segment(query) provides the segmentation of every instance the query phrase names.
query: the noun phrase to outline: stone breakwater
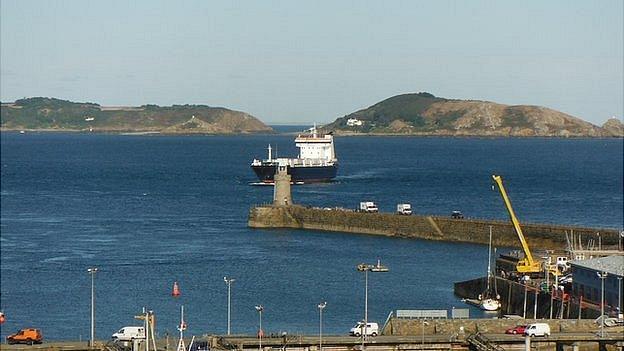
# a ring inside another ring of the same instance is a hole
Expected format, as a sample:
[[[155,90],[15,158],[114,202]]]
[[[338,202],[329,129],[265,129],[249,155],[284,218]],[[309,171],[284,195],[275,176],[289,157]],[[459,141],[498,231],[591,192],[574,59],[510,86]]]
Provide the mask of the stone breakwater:
[[[453,219],[449,217],[415,215],[407,216],[385,213],[362,213],[339,209],[322,209],[295,205],[287,206],[255,206],[249,210],[248,226],[254,228],[290,228],[367,234],[406,238],[417,238],[431,240],[488,244],[490,225],[493,231],[492,242],[494,246],[519,247],[520,243],[510,222],[478,219]],[[602,245],[617,245],[619,233],[616,229],[588,228],[550,224],[521,224],[524,234],[532,248],[549,249],[566,249],[566,232],[581,236],[584,241],[600,232]]]

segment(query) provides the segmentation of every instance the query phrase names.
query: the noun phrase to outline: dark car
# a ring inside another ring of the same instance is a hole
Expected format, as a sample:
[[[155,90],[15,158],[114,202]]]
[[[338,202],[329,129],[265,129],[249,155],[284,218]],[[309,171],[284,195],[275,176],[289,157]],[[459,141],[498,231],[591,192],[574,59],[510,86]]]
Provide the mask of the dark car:
[[[464,215],[459,211],[452,211],[451,216],[451,218],[456,219],[463,219],[464,217]]]
[[[506,330],[505,333],[508,334],[512,334],[517,335],[515,334],[523,335],[527,326],[525,325],[519,325],[514,327],[513,327]]]

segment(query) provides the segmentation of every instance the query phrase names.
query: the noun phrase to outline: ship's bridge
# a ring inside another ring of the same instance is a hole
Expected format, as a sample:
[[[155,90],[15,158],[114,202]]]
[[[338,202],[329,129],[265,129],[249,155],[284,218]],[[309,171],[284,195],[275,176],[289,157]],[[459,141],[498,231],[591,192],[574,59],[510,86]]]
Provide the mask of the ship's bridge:
[[[335,160],[335,155],[333,143],[333,135],[324,135],[323,137],[313,136],[307,136],[299,135],[295,140],[296,145],[299,149],[299,159],[309,159],[331,161]]]

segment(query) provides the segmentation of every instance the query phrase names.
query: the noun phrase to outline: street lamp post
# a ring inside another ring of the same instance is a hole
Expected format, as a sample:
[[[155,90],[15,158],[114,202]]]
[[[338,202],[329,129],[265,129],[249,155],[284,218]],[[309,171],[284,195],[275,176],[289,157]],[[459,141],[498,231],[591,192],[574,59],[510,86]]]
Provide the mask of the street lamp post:
[[[424,317],[422,320],[422,325],[421,342],[421,350],[424,350],[425,339],[424,335],[424,331],[425,325],[429,325],[429,323],[425,321]]]
[[[608,275],[607,272],[603,271],[601,272],[597,272],[597,276],[601,279],[601,312],[600,337],[604,339],[604,326],[605,322],[604,313],[604,282]]]
[[[527,303],[527,299],[528,289],[525,281],[524,284],[524,295],[523,312],[523,319],[527,318],[526,317]]]
[[[536,287],[535,291],[534,312],[534,319],[538,319],[537,315],[538,307],[538,294],[539,292],[537,288]]]
[[[90,336],[91,334],[89,346],[94,348],[95,340],[95,296],[94,281],[95,275],[99,268],[93,267],[92,268],[88,268],[87,271],[91,276],[91,331]]]
[[[231,284],[236,280],[232,278],[223,277],[224,281],[227,284],[228,288],[228,292],[227,313],[227,335],[231,335]]]
[[[322,351],[322,313],[327,304],[327,302],[322,302],[318,304],[319,314],[319,351]]]
[[[365,342],[366,336],[368,329],[368,271],[375,272],[387,272],[390,270],[385,266],[381,264],[379,259],[376,265],[367,264],[361,263],[356,267],[359,272],[364,272],[365,276],[365,299],[364,322],[361,333],[362,341],[362,351],[366,350],[365,349]]]
[[[622,301],[621,297],[622,289],[621,282],[622,284],[622,277],[617,277],[618,283],[618,318],[621,318],[622,310]]]
[[[258,334],[259,338],[259,350],[262,350],[262,338],[263,334],[262,327],[262,314],[264,307],[261,305],[256,305],[255,308],[258,311],[259,315],[259,330]]]

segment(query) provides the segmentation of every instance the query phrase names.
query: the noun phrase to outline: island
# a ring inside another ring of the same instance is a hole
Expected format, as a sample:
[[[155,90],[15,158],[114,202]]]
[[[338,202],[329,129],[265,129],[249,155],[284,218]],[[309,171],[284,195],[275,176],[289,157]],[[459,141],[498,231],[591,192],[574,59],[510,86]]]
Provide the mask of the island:
[[[162,107],[157,105],[127,106],[102,106],[98,104],[89,102],[83,103],[44,97],[35,97],[17,100],[13,103],[1,103],[1,122],[0,127],[2,131],[23,130],[52,131],[116,132],[177,134],[231,134],[274,133],[273,129],[265,124],[255,117],[247,113],[220,107],[213,107],[205,105],[175,105]]]
[[[545,107],[525,105],[506,105],[486,101],[449,99],[438,97],[426,92],[393,96],[369,107],[338,118],[333,122],[324,126],[324,130],[333,132],[339,135],[422,135],[445,136],[503,136],[526,137],[624,137],[624,130],[622,122],[616,118],[611,118],[601,127],[592,124],[576,117]]]

